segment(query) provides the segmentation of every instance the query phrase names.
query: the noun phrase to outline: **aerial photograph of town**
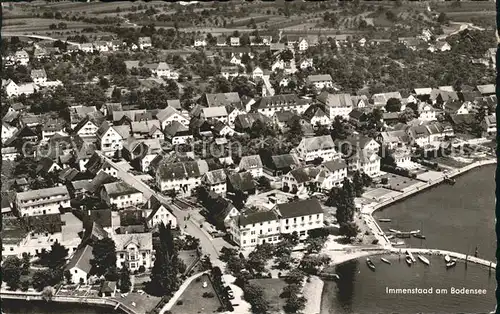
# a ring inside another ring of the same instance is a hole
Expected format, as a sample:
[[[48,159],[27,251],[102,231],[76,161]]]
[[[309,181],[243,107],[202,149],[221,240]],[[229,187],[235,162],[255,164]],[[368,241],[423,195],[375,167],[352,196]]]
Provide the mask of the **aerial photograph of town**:
[[[496,143],[496,60],[497,46],[495,1],[361,1],[155,1],[36,1],[2,2],[1,175],[1,314],[197,314],[218,313],[261,314],[496,313],[496,268],[495,199]]]

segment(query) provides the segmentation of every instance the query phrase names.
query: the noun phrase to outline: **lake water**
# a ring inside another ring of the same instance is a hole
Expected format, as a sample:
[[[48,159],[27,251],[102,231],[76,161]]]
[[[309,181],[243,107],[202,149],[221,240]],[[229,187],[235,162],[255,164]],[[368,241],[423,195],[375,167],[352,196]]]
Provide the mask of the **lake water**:
[[[109,307],[102,307],[79,304],[59,303],[48,303],[44,301],[32,301],[28,302],[19,300],[2,300],[1,308],[4,313],[9,314],[70,314],[68,313],[75,314],[122,314],[122,312]]]
[[[397,257],[391,257],[393,261],[392,265],[382,264],[379,257],[374,257],[376,272],[369,270],[364,259],[350,262],[338,266],[337,272],[341,277],[339,282],[326,281],[323,293],[322,314],[333,313],[459,313],[482,313],[494,310],[496,302],[494,292],[496,287],[495,272],[477,265],[460,263],[454,268],[447,270],[442,257],[432,257],[430,268],[419,262],[411,267],[407,266],[402,258],[400,263]],[[495,185],[494,178],[496,165],[476,169],[457,178],[455,186],[442,184],[391,206],[375,214],[376,218],[392,218],[391,223],[380,223],[384,231],[390,228],[406,231],[421,229],[427,239],[404,239],[409,247],[439,248],[473,255],[477,245],[480,257],[494,261],[496,248],[495,219]],[[474,289],[487,289],[487,295],[395,295],[386,293],[386,288],[441,288],[462,287]]]

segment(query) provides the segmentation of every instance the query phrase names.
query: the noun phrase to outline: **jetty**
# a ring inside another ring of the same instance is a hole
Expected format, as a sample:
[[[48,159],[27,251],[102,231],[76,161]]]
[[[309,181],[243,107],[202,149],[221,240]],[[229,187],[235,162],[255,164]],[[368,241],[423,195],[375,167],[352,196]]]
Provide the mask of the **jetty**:
[[[416,254],[431,255],[450,256],[452,259],[463,260],[463,261],[481,265],[490,268],[496,269],[496,264],[495,262],[476,257],[456,252],[449,251],[437,249],[408,248],[404,250],[409,253],[410,257],[413,253]],[[393,253],[402,253],[402,250],[395,248],[389,250]]]

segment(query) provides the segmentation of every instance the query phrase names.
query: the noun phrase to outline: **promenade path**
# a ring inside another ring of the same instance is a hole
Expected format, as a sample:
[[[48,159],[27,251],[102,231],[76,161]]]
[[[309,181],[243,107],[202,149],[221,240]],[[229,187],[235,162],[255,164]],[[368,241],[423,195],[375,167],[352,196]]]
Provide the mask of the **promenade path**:
[[[223,263],[218,259],[219,251],[214,244],[214,240],[196,223],[188,219],[189,211],[180,210],[177,206],[170,206],[176,219],[177,217],[178,224],[185,233],[200,239],[200,245],[205,253],[211,256],[212,265],[221,267]],[[99,151],[95,152],[100,156],[114,168],[116,169],[118,178],[142,192],[147,200],[153,195],[157,197],[161,202],[169,204],[172,200],[169,198],[154,190],[144,182],[137,178],[126,170],[120,165],[114,162]]]
[[[160,311],[159,314],[163,314],[167,311],[170,311],[172,307],[176,304],[177,301],[191,283],[192,281],[201,276],[209,273],[209,271],[205,271],[193,275],[186,279],[172,297],[165,305]]]

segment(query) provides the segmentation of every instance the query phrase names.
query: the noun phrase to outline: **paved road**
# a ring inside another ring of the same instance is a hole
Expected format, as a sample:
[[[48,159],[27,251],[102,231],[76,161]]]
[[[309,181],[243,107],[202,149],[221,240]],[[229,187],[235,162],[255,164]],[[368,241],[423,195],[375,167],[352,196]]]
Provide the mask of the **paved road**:
[[[182,210],[175,206],[171,206],[174,216],[176,216],[180,228],[186,233],[200,239],[200,244],[205,254],[209,254],[213,264],[218,265],[221,263],[218,259],[219,253],[221,247],[219,243],[221,239],[214,239],[203,230],[198,224],[186,219],[191,212],[188,210]],[[114,162],[99,151],[95,152],[107,161],[111,166],[117,170],[117,175],[120,179],[142,192],[147,200],[154,194],[160,201],[168,204],[171,203],[171,199],[155,191],[145,183],[130,173],[125,170],[118,164]]]
[[[15,37],[13,36],[22,37],[26,37],[38,39],[53,41],[57,41],[60,40],[70,45],[75,45],[79,47],[80,47],[80,43],[73,42],[69,41],[65,41],[61,39],[42,35],[32,34],[28,34],[20,32],[19,33],[15,32],[2,32],[2,36],[5,37]]]

